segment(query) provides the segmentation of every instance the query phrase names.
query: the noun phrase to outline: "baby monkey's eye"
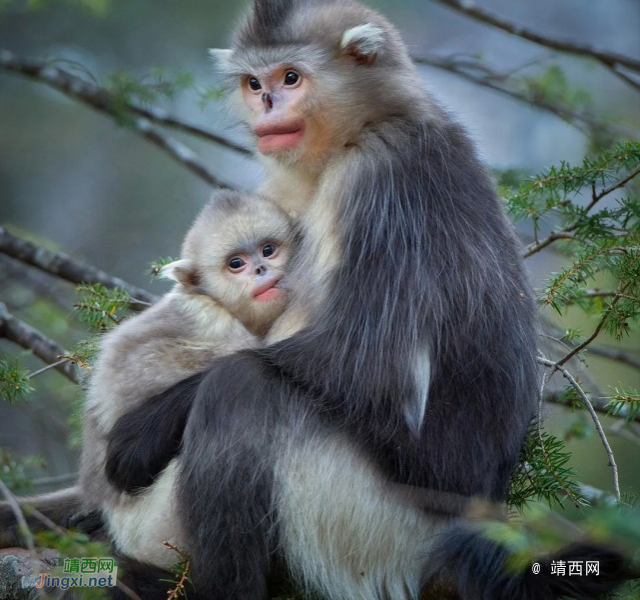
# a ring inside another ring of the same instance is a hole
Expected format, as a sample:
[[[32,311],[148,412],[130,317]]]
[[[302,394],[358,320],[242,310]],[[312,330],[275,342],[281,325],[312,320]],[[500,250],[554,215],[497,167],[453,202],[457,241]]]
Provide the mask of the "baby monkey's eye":
[[[288,86],[290,86],[294,85],[299,81],[300,77],[300,76],[297,72],[290,70],[285,73],[284,80],[284,84]]]
[[[273,256],[276,252],[278,247],[274,244],[270,243],[269,244],[265,244],[262,249],[262,255],[267,258]]]
[[[238,257],[233,257],[229,260],[228,265],[229,271],[236,272],[242,269],[246,264],[246,263],[242,258]]]
[[[258,91],[262,89],[262,87],[258,79],[254,77],[250,77],[248,80],[248,84],[251,90],[256,91]]]

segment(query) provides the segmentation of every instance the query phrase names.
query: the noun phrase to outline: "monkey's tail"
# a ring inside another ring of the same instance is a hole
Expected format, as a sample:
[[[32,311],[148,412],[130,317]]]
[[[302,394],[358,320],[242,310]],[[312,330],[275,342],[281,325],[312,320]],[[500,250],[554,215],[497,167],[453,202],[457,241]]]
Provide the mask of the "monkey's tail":
[[[18,501],[28,526],[32,533],[48,530],[48,526],[37,513],[41,514],[54,523],[62,527],[73,527],[92,534],[100,529],[102,524],[99,514],[83,511],[81,496],[78,488],[76,486],[39,496],[25,497],[19,497]],[[23,535],[18,524],[14,511],[7,501],[1,501],[0,506],[0,548],[6,548],[16,546],[22,547],[25,543]]]
[[[555,600],[566,597],[576,600],[594,600],[615,589],[630,577],[625,560],[620,553],[609,547],[588,542],[572,544],[555,553],[530,565],[525,570],[515,571],[508,563],[512,553],[504,546],[488,538],[483,529],[467,524],[457,524],[444,532],[430,555],[427,580],[445,573],[455,580],[461,600]],[[596,564],[598,575],[594,572]]]

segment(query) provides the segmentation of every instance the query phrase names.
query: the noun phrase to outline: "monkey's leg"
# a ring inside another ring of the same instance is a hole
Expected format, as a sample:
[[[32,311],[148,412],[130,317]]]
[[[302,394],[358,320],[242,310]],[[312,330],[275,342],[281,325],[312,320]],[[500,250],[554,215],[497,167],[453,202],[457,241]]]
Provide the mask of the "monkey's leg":
[[[277,399],[278,378],[260,373],[262,367],[256,357],[237,355],[230,361],[224,358],[217,361],[200,386],[187,426],[181,458],[182,469],[178,479],[179,513],[189,541],[189,551],[192,558],[192,577],[196,592],[209,600],[264,600],[267,596],[267,578],[270,567],[270,556],[276,548],[274,493],[274,448],[282,423],[281,411],[276,402],[270,403],[268,399]]]

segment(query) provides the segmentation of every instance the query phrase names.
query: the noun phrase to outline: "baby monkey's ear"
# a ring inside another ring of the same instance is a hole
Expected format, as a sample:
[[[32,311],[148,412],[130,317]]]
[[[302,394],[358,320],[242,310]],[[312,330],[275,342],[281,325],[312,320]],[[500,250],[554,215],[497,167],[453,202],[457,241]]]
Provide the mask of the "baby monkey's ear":
[[[198,287],[200,283],[200,276],[192,261],[185,259],[181,259],[172,262],[162,267],[159,274],[163,278],[172,280],[179,283],[187,289],[192,290]]]
[[[344,32],[341,43],[341,48],[346,55],[351,57],[355,60],[357,64],[364,64],[368,65],[373,64],[378,56],[382,53],[384,44],[384,31],[379,27],[371,23],[366,23],[349,29]]]

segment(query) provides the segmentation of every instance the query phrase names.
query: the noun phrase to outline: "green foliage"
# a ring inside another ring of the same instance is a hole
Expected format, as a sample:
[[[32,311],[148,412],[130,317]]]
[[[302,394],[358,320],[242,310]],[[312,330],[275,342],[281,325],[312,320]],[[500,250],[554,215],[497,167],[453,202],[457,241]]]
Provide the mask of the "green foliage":
[[[568,465],[571,455],[565,448],[563,441],[533,425],[520,455],[520,464],[513,477],[507,500],[508,504],[519,511],[523,509],[532,501],[544,501],[551,507],[565,508],[563,502],[567,499],[576,506],[583,506],[588,503],[581,492],[576,480],[576,475],[572,468]]]
[[[205,88],[201,88],[198,93],[199,99],[199,107],[203,109],[210,104],[218,101],[222,98],[224,94],[224,90],[219,87],[209,87]]]
[[[79,299],[73,306],[81,321],[92,329],[99,331],[106,331],[121,321],[122,315],[130,306],[131,298],[126,290],[119,288],[109,289],[100,284],[88,285],[84,284],[77,287]]]
[[[508,210],[517,219],[532,219],[536,240],[526,254],[532,254],[553,243],[572,254],[571,264],[554,274],[546,286],[541,302],[561,312],[571,306],[578,306],[587,313],[599,317],[600,323],[598,330],[602,329],[618,340],[629,333],[632,325],[640,316],[640,202],[637,197],[628,195],[610,200],[609,206],[601,207],[602,200],[625,186],[640,174],[640,142],[621,142],[593,158],[585,158],[581,166],[573,167],[564,161],[559,167],[552,167],[531,180],[524,182],[516,193],[508,199]],[[538,236],[541,223],[553,216],[559,224],[546,239],[540,240]],[[599,281],[606,285],[605,291],[598,288]],[[579,202],[587,193],[586,201]]]
[[[168,264],[178,259],[170,257],[165,257],[152,262],[149,266],[149,273],[152,278],[157,278],[160,274],[161,269]]]
[[[90,369],[96,360],[99,349],[100,335],[95,334],[77,343],[73,350],[69,355],[70,359],[77,363],[80,366],[85,369]]]
[[[31,492],[32,488],[31,479],[34,473],[45,468],[45,462],[42,457],[35,455],[24,457],[17,457],[12,453],[6,449],[0,447],[0,477],[9,488],[16,494],[23,494]]]
[[[75,531],[60,528],[53,530],[39,532],[34,535],[38,546],[57,550],[60,555],[60,564],[64,564],[64,558],[98,557],[97,558],[114,556],[112,550],[108,544],[91,540],[87,534]],[[86,588],[73,588],[75,594],[82,600],[101,600],[107,598],[106,590],[101,588]],[[52,575],[63,576],[58,566],[52,571]]]
[[[557,65],[551,65],[539,77],[523,77],[518,80],[526,95],[531,101],[548,105],[564,106],[583,111],[589,111],[593,105],[591,95],[587,89],[571,86],[562,68]]]
[[[4,359],[0,361],[0,397],[10,403],[18,402],[25,399],[34,389],[29,383],[29,371],[19,365],[17,361],[11,362]]]
[[[179,93],[194,87],[195,79],[192,73],[185,71],[178,71],[174,73],[167,73],[163,67],[156,67],[151,69],[149,74],[139,78],[127,71],[120,70],[113,73],[107,78],[105,86],[111,94],[111,111],[120,124],[126,125],[131,116],[128,110],[129,105],[149,106],[157,103],[162,100],[171,100]]]
[[[629,422],[633,421],[640,413],[640,392],[636,389],[628,386],[613,387],[613,394],[607,407],[610,414],[614,416],[622,416]]]

